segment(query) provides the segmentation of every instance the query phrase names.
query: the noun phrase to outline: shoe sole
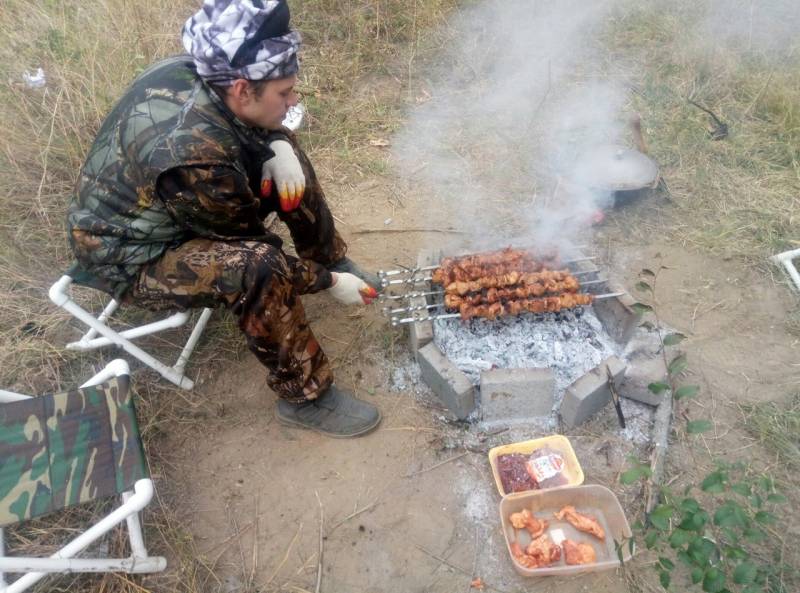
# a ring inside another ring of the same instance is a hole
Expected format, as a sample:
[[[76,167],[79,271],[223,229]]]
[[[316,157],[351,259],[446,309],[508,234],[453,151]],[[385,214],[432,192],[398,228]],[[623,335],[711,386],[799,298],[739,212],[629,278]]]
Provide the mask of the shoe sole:
[[[303,424],[294,420],[283,417],[275,410],[275,418],[283,425],[294,428],[298,428],[310,430],[331,438],[353,438],[362,436],[374,430],[380,423],[382,419],[382,416],[379,411],[378,417],[374,423],[358,432],[347,434],[333,433],[314,427]]]

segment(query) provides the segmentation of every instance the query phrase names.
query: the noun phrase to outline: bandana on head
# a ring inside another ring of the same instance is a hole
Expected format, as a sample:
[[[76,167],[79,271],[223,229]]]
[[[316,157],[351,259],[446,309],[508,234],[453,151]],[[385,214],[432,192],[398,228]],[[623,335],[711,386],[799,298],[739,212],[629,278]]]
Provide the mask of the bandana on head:
[[[300,34],[289,29],[289,10],[286,0],[204,0],[203,7],[185,23],[182,33],[183,48],[193,57],[199,75],[209,82],[224,84],[239,78],[254,80],[276,79],[290,76],[298,71],[297,53],[301,42]]]

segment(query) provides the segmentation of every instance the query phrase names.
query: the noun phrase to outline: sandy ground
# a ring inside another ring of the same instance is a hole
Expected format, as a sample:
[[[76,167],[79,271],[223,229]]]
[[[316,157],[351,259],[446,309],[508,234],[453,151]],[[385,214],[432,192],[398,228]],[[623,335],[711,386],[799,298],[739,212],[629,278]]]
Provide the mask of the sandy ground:
[[[616,571],[565,578],[526,579],[515,575],[500,527],[497,494],[485,453],[491,445],[543,436],[534,429],[522,429],[485,439],[476,429],[450,424],[426,387],[417,380],[404,333],[391,329],[376,309],[343,309],[322,294],[304,299],[313,328],[336,366],[337,383],[379,406],[385,418],[377,432],[356,440],[336,440],[281,426],[274,418],[275,397],[267,389],[261,367],[249,353],[221,369],[197,369],[210,412],[201,429],[182,430],[164,444],[171,470],[158,483],[168,498],[180,496],[179,518],[193,532],[198,548],[215,575],[208,583],[208,591],[315,591],[320,547],[320,516],[324,514],[321,591],[341,593],[395,591],[468,591],[472,577],[480,576],[491,591],[619,592],[627,589],[625,573]],[[757,448],[739,426],[739,402],[783,400],[798,383],[799,339],[787,333],[784,320],[791,302],[787,290],[733,263],[709,258],[672,245],[641,242],[620,230],[626,217],[643,213],[619,211],[597,239],[611,274],[632,291],[640,268],[664,265],[658,280],[658,307],[664,322],[689,336],[684,344],[694,375],[686,380],[702,385],[702,395],[688,408],[691,417],[713,417],[715,429],[689,445],[676,444],[670,449],[669,472],[694,472],[696,446],[718,455],[748,458]],[[447,233],[356,233],[360,230],[432,227],[430,209],[399,180],[368,178],[354,184],[332,182],[321,167],[331,203],[355,260],[374,268],[413,263],[420,249],[452,239]],[[627,508],[636,508],[637,488],[619,486],[617,477],[636,447],[618,433],[611,408],[586,425],[568,433],[586,474],[586,482],[610,486]],[[631,565],[635,572],[643,561],[640,554]]]

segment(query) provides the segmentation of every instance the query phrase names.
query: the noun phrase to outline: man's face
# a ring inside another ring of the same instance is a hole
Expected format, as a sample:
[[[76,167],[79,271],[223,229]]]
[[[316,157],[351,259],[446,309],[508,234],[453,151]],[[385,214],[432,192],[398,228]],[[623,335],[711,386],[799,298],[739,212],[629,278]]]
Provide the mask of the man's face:
[[[236,114],[246,125],[271,130],[279,128],[289,109],[298,103],[298,96],[294,89],[297,79],[296,74],[286,78],[268,81],[257,93],[255,88],[251,84],[239,103],[240,108]]]

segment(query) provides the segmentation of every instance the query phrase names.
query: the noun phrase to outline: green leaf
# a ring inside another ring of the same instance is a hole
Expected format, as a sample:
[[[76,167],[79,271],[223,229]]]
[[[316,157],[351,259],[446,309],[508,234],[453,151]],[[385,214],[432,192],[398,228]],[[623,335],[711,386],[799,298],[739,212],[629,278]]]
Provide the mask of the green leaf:
[[[668,384],[661,382],[654,382],[649,384],[648,385],[648,390],[657,395],[671,388]]]
[[[640,274],[644,276],[655,277],[656,275],[653,271],[647,268],[643,268],[640,272]]]
[[[702,589],[708,593],[720,593],[725,587],[725,576],[723,572],[713,567],[709,567],[705,572],[702,584]]]
[[[744,497],[749,497],[751,494],[751,488],[749,484],[741,483],[736,483],[731,485],[731,490],[736,493]]]
[[[776,517],[771,513],[767,511],[760,511],[755,514],[754,518],[758,522],[764,524],[771,524],[776,522]]]
[[[668,334],[664,339],[663,342],[665,346],[672,346],[678,344],[686,338],[685,334],[679,333]]]
[[[676,400],[682,399],[686,397],[691,397],[695,395],[699,392],[699,386],[695,385],[687,385],[681,387],[676,390],[674,395]]]
[[[709,420],[701,419],[687,422],[687,434],[696,434],[704,432],[710,430],[713,426]]]
[[[758,479],[757,483],[761,488],[761,489],[767,492],[771,492],[773,489],[773,483],[770,477],[763,476]]]
[[[757,494],[753,494],[753,495],[749,497],[749,500],[752,505],[756,508],[760,509],[763,505],[763,499]]]
[[[673,513],[673,508],[668,505],[660,504],[651,512],[649,519],[653,526],[662,531],[667,531],[669,528],[669,523]]]
[[[690,577],[693,584],[697,584],[703,579],[704,573],[703,569],[699,568],[700,567],[696,567],[691,570]]]
[[[676,553],[676,557],[682,562],[688,566],[692,566],[693,562],[690,556],[685,551],[681,550]]]
[[[701,484],[701,489],[706,492],[713,493],[719,493],[724,491],[724,485],[727,480],[727,475],[722,470],[717,470],[708,475]]]
[[[748,518],[742,507],[733,501],[728,501],[716,509],[714,517],[714,523],[721,527],[746,527],[748,522]]]
[[[743,534],[745,538],[749,541],[754,542],[758,542],[762,541],[766,538],[766,534],[761,530],[755,527],[751,527],[743,530]]]
[[[673,359],[669,364],[667,369],[670,376],[673,376],[679,374],[687,368],[688,364],[685,354],[680,354]]]
[[[707,512],[703,510],[700,510],[692,515],[692,527],[695,532],[702,533],[703,529],[708,522],[709,516]]]
[[[710,564],[711,557],[717,552],[716,547],[713,542],[704,537],[697,536],[690,541],[687,551],[693,562],[697,566],[705,568]]]
[[[650,312],[653,310],[651,306],[638,302],[631,305],[631,307],[636,313],[643,314]]]
[[[652,472],[649,467],[643,465],[634,467],[622,473],[620,477],[620,482],[624,485],[628,485],[633,483],[644,477],[649,477]]]
[[[640,291],[645,292],[652,292],[652,288],[648,283],[643,281],[640,281],[636,283],[635,288]]]
[[[731,546],[726,549],[725,555],[732,560],[744,560],[749,558],[751,556],[743,548],[736,546]]]
[[[680,506],[681,510],[687,512],[695,512],[701,509],[697,500],[692,498],[685,498],[681,501]]]
[[[767,501],[771,503],[781,504],[787,502],[787,498],[779,493],[774,493],[767,496]]]
[[[666,590],[668,590],[671,580],[670,573],[662,569],[659,574],[659,578],[661,586]]]
[[[649,531],[645,537],[645,544],[648,549],[652,549],[660,537],[659,531]]]
[[[675,567],[674,563],[669,559],[669,558],[661,556],[663,557],[659,557],[659,564],[666,570],[673,570]]]
[[[751,562],[745,561],[738,565],[733,572],[733,581],[737,584],[747,584],[752,582],[755,578],[757,574],[757,567]]]
[[[687,531],[677,528],[671,533],[669,540],[670,546],[673,548],[679,548],[685,545],[689,541],[690,535]]]

